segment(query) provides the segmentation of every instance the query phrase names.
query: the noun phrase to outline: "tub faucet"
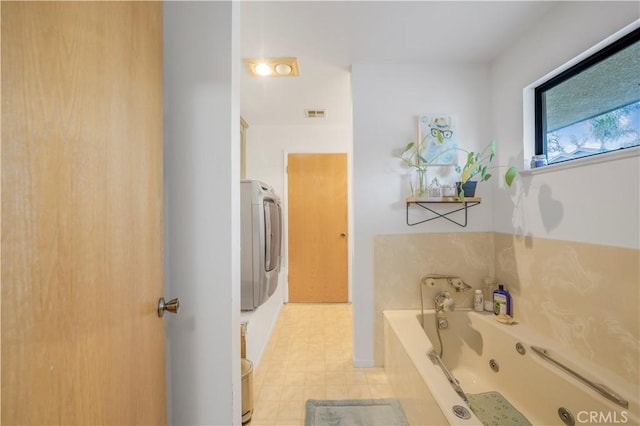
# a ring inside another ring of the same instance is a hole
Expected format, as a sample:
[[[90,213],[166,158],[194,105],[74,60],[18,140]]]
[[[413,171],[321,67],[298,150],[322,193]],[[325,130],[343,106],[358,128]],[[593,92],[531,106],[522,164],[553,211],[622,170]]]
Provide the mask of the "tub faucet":
[[[447,275],[434,274],[430,274],[423,277],[421,281],[422,286],[430,287],[435,289],[437,280],[444,280],[457,292],[463,292],[471,289],[472,287],[463,281],[459,276]]]
[[[436,313],[440,312],[449,311],[449,312],[453,311],[455,307],[455,303],[449,292],[439,292],[434,299],[434,304]]]

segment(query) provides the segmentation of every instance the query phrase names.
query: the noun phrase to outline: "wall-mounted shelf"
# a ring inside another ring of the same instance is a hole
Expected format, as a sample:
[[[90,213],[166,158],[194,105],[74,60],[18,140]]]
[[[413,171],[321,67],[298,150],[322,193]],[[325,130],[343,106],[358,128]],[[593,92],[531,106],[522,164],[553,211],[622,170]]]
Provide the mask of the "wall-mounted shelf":
[[[465,197],[464,202],[459,200],[458,197],[423,198],[408,197],[406,200],[406,219],[407,225],[411,226],[437,219],[442,218],[462,227],[466,227],[467,223],[467,212],[468,208],[475,206],[481,203],[481,197]],[[435,216],[426,219],[411,223],[409,221],[409,211],[411,205],[416,205],[434,214]],[[444,213],[434,210],[429,206],[432,205],[450,205],[453,209]],[[459,222],[447,216],[460,211],[464,211],[464,222]]]

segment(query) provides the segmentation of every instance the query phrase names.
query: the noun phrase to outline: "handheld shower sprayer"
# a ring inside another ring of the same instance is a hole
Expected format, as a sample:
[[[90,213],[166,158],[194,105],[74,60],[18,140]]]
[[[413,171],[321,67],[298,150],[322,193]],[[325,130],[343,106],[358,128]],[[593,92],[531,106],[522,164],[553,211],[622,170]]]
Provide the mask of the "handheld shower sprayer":
[[[421,300],[421,306],[422,312],[420,317],[423,328],[425,327],[424,294],[425,288],[430,288],[436,290],[441,290],[435,296],[433,300],[435,313],[434,317],[436,321],[436,330],[440,344],[440,348],[439,355],[442,356],[443,352],[442,340],[440,334],[440,329],[438,321],[444,312],[452,312],[455,308],[455,302],[448,291],[442,291],[442,285],[439,289],[437,282],[444,279],[456,292],[464,292],[470,290],[472,287],[466,283],[458,276],[434,274],[425,275],[421,280],[420,290]],[[433,296],[433,290],[426,293]]]
[[[456,292],[464,292],[471,289],[472,287],[467,284],[461,279],[458,277],[448,277],[447,280],[450,285],[454,288]]]

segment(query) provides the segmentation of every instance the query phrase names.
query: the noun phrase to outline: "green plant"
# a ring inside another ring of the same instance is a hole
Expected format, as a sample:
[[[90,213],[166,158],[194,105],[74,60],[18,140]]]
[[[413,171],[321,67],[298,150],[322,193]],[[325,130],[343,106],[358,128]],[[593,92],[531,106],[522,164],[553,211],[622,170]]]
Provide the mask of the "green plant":
[[[457,164],[456,169],[460,176],[461,186],[475,177],[479,176],[478,182],[488,181],[492,176],[489,170],[500,166],[489,167],[496,154],[497,145],[496,141],[492,141],[480,152],[466,150],[458,147],[443,149],[430,158],[424,157],[422,153],[422,144],[418,144],[411,142],[406,145],[399,157],[406,165],[415,169],[418,174],[418,188],[416,188],[418,195],[423,195],[426,191],[426,169],[443,155],[451,151],[460,151],[466,153],[466,159],[465,164],[461,167]],[[510,166],[505,173],[504,178],[507,186],[511,186],[518,172],[517,166]],[[464,190],[460,190],[459,199],[464,199]],[[438,144],[443,144],[442,137],[437,139]]]
[[[428,167],[432,164],[443,154],[450,151],[455,150],[455,148],[446,149],[441,151],[431,158],[427,158],[422,155],[422,144],[417,144],[413,142],[409,142],[405,147],[399,157],[406,165],[416,170],[417,176],[417,180],[415,189],[412,185],[412,192],[419,196],[424,195],[427,191],[426,173]]]
[[[496,141],[491,141],[482,151],[477,152],[460,149],[462,151],[467,152],[466,162],[461,168],[457,165],[456,169],[460,175],[461,186],[479,174],[478,182],[488,181],[492,176],[489,172],[490,169],[500,167],[500,166],[489,167],[495,156],[497,146]],[[504,176],[505,183],[510,187],[518,172],[518,168],[514,166],[509,166]],[[464,190],[460,190],[459,198],[464,199]]]

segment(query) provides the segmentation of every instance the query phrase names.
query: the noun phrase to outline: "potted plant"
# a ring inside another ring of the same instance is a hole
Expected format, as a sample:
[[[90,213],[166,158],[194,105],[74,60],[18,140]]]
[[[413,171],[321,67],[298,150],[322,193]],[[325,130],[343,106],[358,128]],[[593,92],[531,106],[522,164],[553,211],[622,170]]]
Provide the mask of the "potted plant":
[[[460,200],[464,200],[465,194],[469,196],[473,196],[475,191],[475,184],[469,185],[473,182],[481,182],[489,180],[492,176],[489,172],[490,169],[499,167],[500,166],[488,167],[495,156],[497,146],[496,141],[491,141],[481,152],[468,151],[457,148],[467,153],[466,162],[462,167],[457,166],[456,169],[460,176],[460,183],[457,187]],[[518,172],[517,166],[509,166],[506,171],[504,177],[505,182],[510,188]],[[476,176],[480,176],[478,180],[470,180]]]
[[[466,150],[458,147],[443,149],[430,158],[425,158],[422,153],[422,144],[418,144],[411,142],[406,145],[399,157],[406,165],[416,170],[417,180],[414,187],[412,187],[412,192],[417,196],[423,196],[427,191],[427,187],[426,176],[427,168],[443,155],[451,151],[460,151],[466,153],[466,159],[465,164],[461,167],[456,165],[456,170],[460,176],[460,181],[457,185],[457,192],[460,200],[464,200],[465,196],[473,196],[471,186],[475,192],[475,183],[489,180],[492,176],[489,172],[490,169],[500,167],[496,166],[490,167],[490,164],[493,160],[495,156],[497,145],[495,141],[491,141],[482,151],[478,152]],[[513,181],[517,175],[518,169],[514,166],[510,166],[505,173],[504,178],[507,186],[511,186]],[[479,176],[479,180],[472,180],[475,176]],[[437,142],[442,144],[442,140],[438,137]]]

